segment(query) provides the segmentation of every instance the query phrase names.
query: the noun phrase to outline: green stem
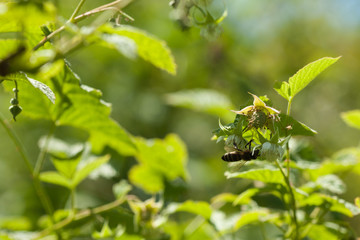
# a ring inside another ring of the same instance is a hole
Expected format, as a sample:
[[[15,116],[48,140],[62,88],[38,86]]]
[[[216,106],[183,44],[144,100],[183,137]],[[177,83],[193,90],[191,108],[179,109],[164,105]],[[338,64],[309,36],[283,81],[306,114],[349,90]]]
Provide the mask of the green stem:
[[[75,213],[76,203],[75,189],[71,189],[70,195],[71,199],[70,198],[71,202],[70,203],[72,212]]]
[[[296,211],[297,213],[296,201],[294,193],[290,183],[289,176],[286,176],[286,175],[277,159],[275,162],[280,171],[284,178],[286,184],[289,190],[291,202],[291,207],[293,215],[292,217],[293,221],[293,224],[295,228],[295,233],[294,240],[298,240],[299,233],[297,217]]]
[[[117,0],[107,4],[103,5],[99,7],[86,12],[78,16],[71,17],[71,23],[76,23],[90,16],[113,8],[115,5],[117,9],[117,11],[121,11],[119,10],[124,7],[129,3],[132,1],[130,0]],[[43,38],[33,49],[33,51],[35,51],[41,47],[48,41],[56,35],[66,29],[66,24],[65,24]],[[119,4],[120,6],[116,6]],[[123,2],[122,4],[120,3]]]
[[[77,221],[83,219],[92,215],[98,214],[103,212],[108,211],[122,204],[126,200],[125,198],[121,198],[114,201],[110,203],[91,209],[86,209],[81,211],[74,215],[71,214],[70,216],[63,220],[40,232],[36,239],[40,239],[52,233],[53,232],[61,229],[75,221]]]
[[[13,142],[21,157],[25,163],[30,174],[34,181],[33,182],[35,190],[46,212],[51,216],[52,216],[53,210],[51,203],[46,193],[37,177],[35,176],[33,167],[32,166],[30,160],[27,155],[25,149],[23,145],[20,141],[15,132],[7,122],[3,116],[4,115],[0,114],[0,122],[6,131],[8,135]]]
[[[52,125],[47,136],[46,137],[44,145],[41,149],[36,162],[33,174],[34,178],[38,178],[38,177],[46,159],[46,156],[48,151],[48,147],[51,139],[53,135],[57,125],[53,124]]]
[[[287,111],[287,115],[290,116],[291,108],[292,100],[291,96],[288,101]]]
[[[306,228],[302,231],[301,235],[301,239],[306,237],[307,235],[310,231],[313,226],[319,223],[329,210],[329,208],[324,208],[316,207],[310,215],[310,216],[312,219],[312,221],[308,224],[307,224]],[[321,211],[322,210],[324,211]]]
[[[0,122],[1,124],[4,128],[16,147],[17,150],[21,156],[21,157],[24,161],[26,166],[27,166],[28,170],[31,174],[32,177],[33,175],[33,168],[31,164],[30,159],[28,158],[24,147],[17,136],[15,132],[11,127],[7,121],[5,119],[1,113],[0,114]]]
[[[76,16],[79,12],[81,8],[85,2],[87,0],[80,0],[79,4],[78,5],[72,14],[69,20],[70,23],[71,21],[71,24],[74,20]]]

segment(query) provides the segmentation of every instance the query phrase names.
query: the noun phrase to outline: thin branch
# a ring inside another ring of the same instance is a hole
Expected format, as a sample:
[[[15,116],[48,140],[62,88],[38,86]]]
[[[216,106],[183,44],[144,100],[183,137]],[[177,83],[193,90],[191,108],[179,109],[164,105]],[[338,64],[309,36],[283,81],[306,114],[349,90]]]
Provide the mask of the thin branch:
[[[38,178],[39,175],[43,165],[45,165],[44,164],[48,150],[48,148],[51,138],[53,135],[56,128],[56,125],[54,124],[53,123],[48,134],[46,137],[44,144],[42,147],[37,160],[35,166],[33,173],[34,178]]]
[[[102,12],[108,10],[109,8],[116,7],[117,11],[119,11],[133,0],[116,0],[116,1],[103,5],[99,7],[86,12],[78,16],[74,17],[71,23],[76,23],[94,14]],[[48,41],[56,35],[66,29],[66,24],[65,24],[43,38],[33,49],[33,51],[35,51],[41,47]]]
[[[13,130],[9,124],[5,119],[1,113],[0,114],[0,122],[13,142],[16,148],[28,169],[29,173],[30,171],[31,176],[33,176],[33,168],[23,145],[20,141],[14,130]]]
[[[83,219],[92,215],[99,214],[103,212],[108,211],[114,208],[115,208],[125,202],[126,198],[121,198],[109,203],[95,208],[83,210],[74,215],[71,214],[69,217],[55,224],[39,233],[39,235],[34,239],[40,239],[52,233],[53,232],[63,228],[68,225],[75,221],[77,221]]]
[[[73,22],[76,16],[79,12],[81,8],[85,2],[87,0],[80,0],[79,4],[78,5],[72,14],[69,20],[69,22]]]
[[[46,193],[37,177],[35,177],[34,172],[34,170],[30,161],[30,160],[27,155],[24,147],[15,132],[7,122],[1,113],[0,114],[0,122],[1,124],[5,129],[10,138],[13,142],[20,155],[28,169],[29,172],[34,181],[33,182],[35,190],[46,212],[51,216],[52,216],[53,210],[51,203]]]
[[[295,196],[292,188],[290,182],[289,177],[291,176],[286,176],[286,175],[277,159],[275,162],[280,171],[284,178],[286,184],[289,190],[291,201],[291,206],[293,214],[293,222],[295,229],[295,235],[294,240],[298,240],[299,234],[299,228],[297,218],[297,210]]]

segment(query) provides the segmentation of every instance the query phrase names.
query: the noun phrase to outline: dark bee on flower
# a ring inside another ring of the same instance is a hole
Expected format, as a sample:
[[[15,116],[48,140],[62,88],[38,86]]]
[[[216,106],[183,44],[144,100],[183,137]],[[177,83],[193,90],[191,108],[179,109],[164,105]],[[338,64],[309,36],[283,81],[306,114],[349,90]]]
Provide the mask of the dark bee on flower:
[[[251,140],[246,144],[244,149],[239,149],[235,143],[233,144],[234,146],[235,151],[228,152],[226,153],[222,156],[222,160],[228,162],[236,162],[241,161],[243,165],[244,164],[248,161],[253,160],[258,158],[260,154],[260,152],[258,149],[252,150],[251,148],[251,144],[253,140]]]

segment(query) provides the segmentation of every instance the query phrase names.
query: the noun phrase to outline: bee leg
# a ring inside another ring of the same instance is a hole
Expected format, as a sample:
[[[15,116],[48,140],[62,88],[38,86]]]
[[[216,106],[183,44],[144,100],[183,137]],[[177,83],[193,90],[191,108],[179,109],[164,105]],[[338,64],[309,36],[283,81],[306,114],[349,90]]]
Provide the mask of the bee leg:
[[[234,139],[233,143],[234,149],[239,150],[237,145]]]
[[[248,149],[251,150],[251,144],[253,140],[252,138],[245,146],[245,149],[248,145]]]

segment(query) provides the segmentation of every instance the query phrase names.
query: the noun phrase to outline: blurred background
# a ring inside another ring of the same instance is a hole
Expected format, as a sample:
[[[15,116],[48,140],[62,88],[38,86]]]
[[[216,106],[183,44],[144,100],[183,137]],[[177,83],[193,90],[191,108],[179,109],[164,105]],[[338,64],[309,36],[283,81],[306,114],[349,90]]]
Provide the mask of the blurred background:
[[[266,1],[238,0],[216,1],[207,8],[214,18],[219,18],[227,10],[227,17],[217,26],[186,25],[178,11],[171,7],[168,0],[135,0],[124,11],[136,20],[126,23],[142,29],[166,41],[174,56],[177,64],[177,75],[173,76],[154,67],[140,59],[132,61],[111,50],[97,46],[89,46],[68,56],[68,60],[84,84],[100,89],[104,99],[112,104],[112,117],[133,135],[149,138],[162,138],[169,133],[177,133],[187,145],[189,158],[188,169],[191,179],[187,184],[181,181],[172,183],[168,194],[176,201],[183,201],[190,197],[195,200],[209,201],[211,197],[222,192],[241,192],[250,182],[239,180],[226,180],[223,174],[227,165],[220,159],[224,152],[223,145],[210,140],[214,129],[218,128],[219,116],[189,109],[176,107],[169,103],[169,94],[187,90],[211,90],[221,94],[218,101],[215,95],[197,101],[225,102],[228,109],[237,109],[253,99],[248,92],[258,95],[267,95],[276,109],[286,112],[286,101],[272,89],[275,81],[284,81],[308,63],[326,56],[332,57],[343,56],[340,60],[323,73],[295,98],[291,109],[293,117],[318,131],[317,137],[305,138],[320,160],[345,147],[359,146],[359,132],[346,126],[340,117],[340,112],[360,108],[360,2],[355,0],[282,1],[278,0]],[[35,198],[25,206],[22,201],[29,194],[31,182],[23,179],[27,175],[25,167],[19,166],[19,159],[3,128],[0,128],[1,160],[0,177],[6,181],[0,182],[0,213],[16,216],[29,209],[35,214],[40,207]],[[30,154],[35,157],[38,152],[36,139],[44,134],[43,123],[19,117],[15,127]],[[348,185],[348,191],[344,198],[352,202],[355,197],[360,195],[360,190],[356,186],[360,180],[348,175],[345,179]],[[56,1],[60,16],[69,17],[78,2],[71,0]],[[8,108],[10,95],[2,91],[0,111],[9,118]],[[88,0],[83,9],[90,9],[109,1]],[[222,124],[231,122],[235,114],[222,117]],[[360,226],[359,216],[353,220],[354,226]],[[95,193],[90,200],[97,202]],[[12,189],[7,188],[11,182]]]

